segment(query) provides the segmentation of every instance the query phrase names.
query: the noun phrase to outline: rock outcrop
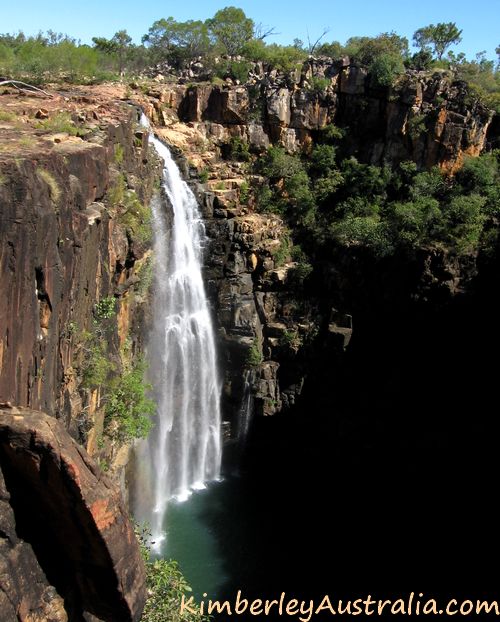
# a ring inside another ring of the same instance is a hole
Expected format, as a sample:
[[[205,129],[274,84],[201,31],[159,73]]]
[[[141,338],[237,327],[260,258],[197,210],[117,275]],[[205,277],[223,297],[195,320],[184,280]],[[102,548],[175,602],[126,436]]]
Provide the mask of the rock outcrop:
[[[391,89],[379,87],[373,84],[366,69],[351,63],[348,57],[337,61],[329,59],[310,60],[298,71],[285,75],[259,72],[245,85],[226,84],[222,85],[196,84],[189,86],[157,85],[148,92],[156,102],[150,108],[159,125],[169,126],[175,121],[172,111],[176,111],[181,121],[194,126],[209,139],[224,142],[236,135],[258,151],[274,143],[282,144],[289,151],[307,151],[320,131],[332,123],[347,130],[346,153],[368,163],[394,165],[405,160],[414,160],[421,169],[437,165],[450,172],[459,168],[465,155],[478,155],[486,144],[493,113],[471,97],[465,83],[455,80],[449,72],[438,70],[433,73],[410,71],[402,75]]]
[[[44,573],[63,598],[71,620],[79,620],[85,611],[103,620],[121,622],[139,620],[145,600],[145,572],[138,544],[122,500],[119,487],[106,476],[86,453],[68,434],[60,422],[40,412],[24,409],[0,409],[0,465],[6,481],[0,480],[0,503],[2,522],[2,564],[9,574],[2,573],[0,595],[9,603],[2,610],[2,620],[61,622],[67,619],[59,597],[46,581]],[[8,617],[9,606],[14,614]]]

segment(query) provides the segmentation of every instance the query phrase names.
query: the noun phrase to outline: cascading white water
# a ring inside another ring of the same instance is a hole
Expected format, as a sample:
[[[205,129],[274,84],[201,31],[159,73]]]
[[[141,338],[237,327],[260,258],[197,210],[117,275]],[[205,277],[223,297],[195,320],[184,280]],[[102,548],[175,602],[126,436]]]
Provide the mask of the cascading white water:
[[[152,203],[155,272],[153,306],[153,325],[148,347],[149,370],[158,408],[155,426],[146,441],[137,448],[136,458],[138,469],[143,473],[137,479],[134,497],[135,513],[138,519],[149,521],[153,544],[158,550],[164,537],[164,522],[168,499],[174,498],[179,501],[187,499],[192,490],[204,488],[207,482],[218,478],[221,464],[220,387],[217,369],[214,335],[201,270],[205,231],[196,199],[181,175],[166,146],[150,134],[149,139],[163,162],[162,196],[156,197]],[[173,226],[167,227],[168,211],[165,196],[167,196],[173,211]]]

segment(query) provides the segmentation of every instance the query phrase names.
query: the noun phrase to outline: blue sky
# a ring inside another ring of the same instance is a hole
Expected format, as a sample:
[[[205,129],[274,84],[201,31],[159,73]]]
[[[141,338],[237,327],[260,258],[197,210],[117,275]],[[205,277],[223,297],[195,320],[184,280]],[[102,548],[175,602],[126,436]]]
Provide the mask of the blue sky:
[[[463,42],[457,49],[472,58],[476,52],[486,50],[488,58],[495,58],[495,47],[500,44],[500,0],[258,0],[249,1],[211,0],[187,0],[174,2],[167,0],[87,0],[76,2],[69,0],[24,0],[19,4],[5,1],[0,17],[0,32],[13,32],[21,29],[30,34],[49,29],[67,33],[88,43],[92,36],[112,36],[117,30],[125,28],[137,43],[155,19],[171,16],[180,21],[209,18],[219,9],[228,5],[239,6],[257,22],[273,26],[281,34],[268,40],[280,43],[291,43],[295,37],[307,41],[308,34],[314,41],[326,26],[330,30],[324,41],[337,40],[342,42],[354,35],[373,35],[392,30],[409,38],[417,28],[432,23],[454,21],[463,31]]]

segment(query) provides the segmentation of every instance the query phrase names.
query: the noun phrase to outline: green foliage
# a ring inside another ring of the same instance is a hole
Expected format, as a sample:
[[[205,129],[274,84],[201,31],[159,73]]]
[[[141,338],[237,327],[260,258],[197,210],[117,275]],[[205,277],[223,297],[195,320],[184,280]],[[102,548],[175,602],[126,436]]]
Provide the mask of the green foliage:
[[[240,137],[234,136],[222,147],[223,154],[226,159],[234,160],[242,162],[246,162],[250,161],[251,157],[249,150],[248,142],[243,141]]]
[[[146,297],[149,291],[152,284],[154,275],[153,266],[153,261],[152,257],[148,257],[142,264],[136,274],[139,279],[139,281],[136,287],[136,292],[139,297],[142,298]]]
[[[125,193],[122,203],[123,209],[119,217],[119,222],[124,225],[134,238],[141,243],[146,243],[150,241],[152,236],[152,230],[151,213],[150,209],[141,202],[134,191],[130,190]]]
[[[248,61],[232,61],[230,60],[226,62],[220,62],[216,67],[215,73],[216,77],[223,79],[227,78],[231,78],[243,84],[248,81],[248,75],[252,67]]]
[[[94,305],[94,316],[97,322],[109,319],[116,315],[116,298],[112,296],[109,296],[102,299]]]
[[[281,346],[283,346],[292,351],[297,352],[302,344],[302,338],[296,330],[292,331],[285,330],[280,338],[279,342]]]
[[[106,399],[104,426],[105,433],[113,439],[121,443],[130,441],[136,438],[145,438],[152,427],[151,417],[156,413],[155,403],[145,394],[151,390],[151,385],[144,382],[145,365],[143,360],[139,359],[133,366],[124,369],[121,375],[112,379],[109,383]]]
[[[140,243],[146,243],[151,240],[152,234],[151,212],[149,207],[144,205],[139,199],[135,191],[127,189],[127,183],[123,174],[119,174],[116,179],[114,184],[108,189],[107,198],[110,204],[119,211],[118,222],[122,225],[126,227],[130,235]]]
[[[341,57],[344,53],[344,48],[338,41],[334,41],[330,43],[324,43],[318,46],[315,51],[315,56],[324,56],[332,58],[337,58]]]
[[[193,58],[208,54],[210,47],[209,31],[206,23],[199,21],[189,20],[185,22],[177,22],[172,16],[167,19],[161,19],[154,22],[142,40],[150,50],[151,60],[155,63],[160,61],[167,60],[175,66],[180,67]]]
[[[380,34],[376,37],[353,37],[348,40],[345,47],[345,52],[355,61],[367,67],[374,85],[384,87],[391,86],[398,75],[404,71],[404,61],[408,56],[408,41],[405,37],[401,37],[393,32]]]
[[[207,20],[206,23],[209,33],[216,45],[218,45],[223,53],[233,56],[240,54],[244,51],[245,45],[252,39],[254,32],[254,24],[253,20],[247,17],[242,9],[234,7],[227,7],[216,12],[213,18]]]
[[[200,182],[204,184],[207,183],[209,174],[207,169],[200,170],[198,174]]]
[[[498,64],[496,67],[494,62],[485,58],[484,52],[476,55],[476,59],[472,61],[467,60],[463,54],[455,56],[452,52],[448,52],[448,59],[458,78],[467,82],[469,94],[469,104],[472,105],[478,100],[488,107],[500,114],[500,73]]]
[[[345,134],[344,130],[338,127],[335,124],[331,123],[326,126],[320,131],[319,142],[329,144],[334,144],[339,141],[343,138]]]
[[[389,87],[393,85],[398,75],[402,74],[405,70],[403,59],[398,55],[387,53],[383,53],[378,56],[370,63],[369,68],[371,76],[371,81],[374,86]]]
[[[287,73],[294,70],[304,62],[307,58],[307,52],[294,46],[285,46],[274,44],[266,44],[262,39],[253,39],[245,45],[244,53],[245,57],[252,61],[261,62],[269,66],[269,68],[273,68]]]
[[[313,267],[308,260],[307,256],[299,245],[294,245],[291,250],[291,256],[293,261],[296,262],[296,266],[289,270],[287,276],[287,283],[289,287],[297,290],[301,288],[306,280],[313,271]]]
[[[280,245],[277,250],[273,254],[273,259],[275,267],[282,267],[289,259],[292,245],[288,232],[282,235],[280,242]]]
[[[410,117],[408,121],[408,133],[413,140],[417,140],[423,133],[427,132],[426,121],[426,116],[422,114],[417,114]]]
[[[82,377],[82,387],[94,389],[103,385],[106,383],[109,375],[114,369],[114,365],[108,360],[106,342],[96,332],[83,332],[80,338],[84,353],[83,360],[81,367]]]
[[[15,121],[17,117],[16,116],[15,114],[6,110],[0,110],[0,121],[9,122]]]
[[[256,196],[259,211],[271,211],[285,216],[291,224],[302,226],[312,225],[315,217],[315,203],[310,181],[304,164],[298,156],[287,154],[282,147],[270,147],[263,158],[257,162],[255,170],[269,180],[258,189]]]
[[[123,163],[124,157],[124,151],[123,146],[119,143],[118,143],[114,145],[114,160],[116,164],[120,164]]]
[[[61,111],[37,123],[36,127],[51,133],[66,133],[72,136],[78,135],[80,131],[75,125],[69,112]]]
[[[126,30],[119,30],[110,40],[100,37],[93,37],[92,40],[96,49],[114,58],[117,63],[119,74],[123,73],[127,62],[131,59],[134,49],[131,38],[128,34]]]
[[[413,38],[415,45],[421,48],[421,50],[427,50],[431,49],[440,61],[444,53],[451,45],[459,43],[462,40],[461,35],[463,30],[459,30],[454,22],[445,23],[431,24],[430,25],[419,29],[414,33]]]
[[[257,367],[261,365],[263,361],[263,357],[261,349],[257,340],[254,340],[247,353],[246,360],[246,365],[250,367]]]
[[[330,230],[333,238],[345,246],[363,246],[371,250],[378,257],[382,257],[391,254],[395,248],[392,245],[390,237],[385,224],[378,215],[373,215],[359,216],[352,214],[347,214],[338,222],[333,223]]]
[[[193,613],[189,610],[196,607],[186,608],[181,617],[180,606],[183,595],[186,599],[190,598],[192,590],[179,568],[176,561],[159,558],[152,559],[148,543],[151,535],[146,527],[141,528],[135,527],[146,569],[146,584],[148,596],[141,619],[142,622],[197,622],[208,622],[210,618],[199,613]]]
[[[318,76],[312,76],[310,83],[310,90],[315,93],[322,93],[331,85],[331,81],[327,78],[322,77]]]
[[[239,200],[242,205],[246,205],[248,203],[249,197],[250,188],[248,183],[245,181],[243,181],[239,188]]]
[[[120,174],[116,179],[115,183],[109,189],[107,193],[107,197],[111,205],[115,207],[123,203],[127,186],[124,175]]]

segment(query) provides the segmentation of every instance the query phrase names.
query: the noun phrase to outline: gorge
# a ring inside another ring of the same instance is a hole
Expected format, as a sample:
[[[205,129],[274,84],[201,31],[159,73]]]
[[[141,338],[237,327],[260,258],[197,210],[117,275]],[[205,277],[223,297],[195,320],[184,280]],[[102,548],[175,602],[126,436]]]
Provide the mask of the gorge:
[[[123,85],[74,86],[51,97],[4,92],[0,103],[12,116],[1,121],[0,178],[1,219],[0,456],[5,485],[0,485],[2,576],[5,620],[139,620],[145,601],[144,570],[120,492],[128,498],[137,518],[149,521],[156,551],[177,557],[198,598],[207,590],[228,599],[239,588],[249,597],[273,598],[283,590],[308,599],[329,592],[344,598],[376,594],[386,599],[419,590],[437,596],[480,595],[496,587],[483,562],[485,551],[497,552],[494,488],[496,476],[495,367],[490,364],[499,346],[497,213],[478,212],[496,201],[492,151],[498,144],[498,116],[470,95],[466,85],[442,72],[407,71],[393,90],[373,85],[365,68],[345,59],[309,59],[288,75],[255,65],[249,84],[161,79]],[[138,417],[148,410],[136,386],[149,382],[158,412],[147,440]],[[467,205],[480,206],[471,225],[456,197],[462,193]],[[310,195],[299,194],[305,187],[315,194],[315,227],[310,225]],[[65,115],[62,132],[42,122]],[[476,183],[480,173],[471,162],[492,178],[484,187]],[[481,224],[485,243],[468,244]],[[153,123],[150,129],[139,124],[141,109]],[[141,360],[148,362],[145,378],[137,381]],[[435,214],[454,213],[453,225]]]

